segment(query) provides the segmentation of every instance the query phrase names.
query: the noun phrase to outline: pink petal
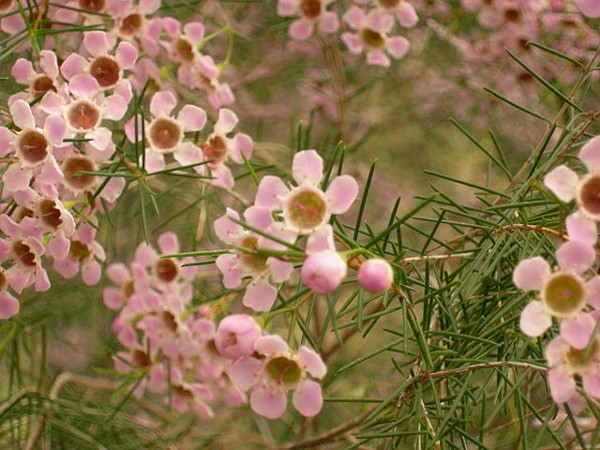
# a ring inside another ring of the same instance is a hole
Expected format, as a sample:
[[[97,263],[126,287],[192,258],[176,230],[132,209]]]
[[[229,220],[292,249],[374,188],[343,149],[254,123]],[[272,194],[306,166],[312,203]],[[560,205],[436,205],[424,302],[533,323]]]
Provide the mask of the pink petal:
[[[13,103],[10,107],[10,112],[14,122],[19,128],[24,129],[34,129],[36,125],[34,116],[29,105],[25,100],[19,99]]]
[[[7,319],[14,316],[19,313],[20,305],[18,300],[7,292],[2,292],[0,295],[0,319]]]
[[[577,187],[579,183],[579,178],[577,174],[565,165],[561,165],[549,172],[544,179],[544,183],[562,202],[569,202],[575,198]]]
[[[326,196],[329,202],[330,209],[333,214],[343,214],[348,210],[356,198],[359,190],[358,184],[352,176],[346,175],[342,175],[333,179],[329,185],[326,192]]]
[[[126,112],[128,108],[128,103],[122,96],[118,95],[111,95],[106,97],[105,101],[104,118],[111,120],[118,121],[122,119]]]
[[[135,46],[128,42],[122,41],[118,46],[116,52],[116,59],[122,69],[130,69],[134,67],[136,61],[138,56],[138,52]]]
[[[61,234],[56,234],[54,238],[50,240],[46,246],[46,253],[51,256],[55,259],[62,259],[67,258],[70,247],[70,240]]]
[[[306,184],[315,186],[319,184],[323,177],[323,161],[322,159],[315,150],[305,150],[296,154],[293,160],[292,169],[293,177],[299,185]]]
[[[162,254],[173,254],[179,252],[179,244],[177,235],[173,232],[165,232],[160,235],[157,240],[158,245],[160,250]]]
[[[325,376],[327,372],[327,368],[319,355],[311,349],[305,346],[301,346],[298,350],[298,361],[312,376],[316,378],[321,379]]]
[[[534,257],[519,262],[514,271],[513,276],[513,281],[516,287],[523,290],[541,290],[545,278],[549,277],[551,273],[550,266],[542,257]]]
[[[49,77],[54,78],[58,76],[59,72],[57,57],[55,51],[45,50],[40,51],[40,66],[43,72],[49,76]]]
[[[4,127],[0,127],[0,157],[4,156],[12,150],[13,150],[14,135],[11,131]]]
[[[161,4],[161,0],[140,0],[138,4],[138,10],[141,14],[148,15],[149,15],[155,12],[160,8]]]
[[[63,76],[67,80],[71,80],[75,75],[84,73],[85,69],[88,65],[88,61],[83,57],[76,53],[71,53],[65,60],[61,65],[60,70]]]
[[[224,286],[228,289],[235,289],[240,285],[242,281],[241,274],[240,270],[234,267],[237,260],[234,255],[230,254],[224,254],[218,256],[215,262],[216,265],[223,275],[223,282]]]
[[[388,51],[394,58],[399,59],[405,56],[408,51],[410,47],[410,42],[405,38],[401,36],[395,36],[388,39],[386,47]]]
[[[577,273],[582,273],[593,265],[595,261],[596,255],[594,247],[583,242],[577,241],[568,241],[560,246],[556,253],[557,261],[561,269],[573,271]]]
[[[227,374],[236,387],[242,391],[246,391],[258,382],[258,375],[261,371],[263,367],[262,362],[255,358],[251,357],[241,357],[234,362],[227,370]]]
[[[261,337],[256,340],[254,345],[255,351],[263,355],[268,356],[274,356],[281,355],[285,353],[289,350],[289,346],[280,336],[276,335],[267,335]]]
[[[331,11],[323,12],[319,20],[319,27],[322,32],[327,33],[334,33],[339,29],[340,25],[339,18],[337,14]]]
[[[295,14],[296,10],[295,4],[293,0],[280,0],[278,1],[277,10],[277,14],[280,16],[290,16]]]
[[[93,286],[97,284],[100,280],[101,276],[101,267],[99,263],[95,260],[90,260],[82,264],[82,268],[81,270],[82,274],[82,278],[84,282],[87,286]]]
[[[316,381],[308,380],[299,384],[294,392],[292,400],[295,409],[301,414],[306,417],[312,417],[316,415],[321,411],[323,404],[323,400],[321,387]]]
[[[104,127],[98,127],[86,136],[92,140],[88,144],[96,149],[101,151],[106,149],[112,141],[112,133],[108,128]]]
[[[255,204],[259,206],[264,206],[273,209],[281,209],[281,197],[286,195],[289,191],[289,190],[280,178],[273,176],[264,176],[261,181],[258,188],[255,200]]]
[[[523,333],[531,337],[537,337],[543,334],[552,324],[552,320],[550,315],[546,313],[542,304],[540,301],[532,301],[522,310],[520,318],[520,327]]]
[[[344,32],[341,37],[341,39],[348,48],[349,52],[353,54],[359,54],[363,51],[363,46],[358,36],[355,34],[348,32]]]
[[[576,395],[576,383],[572,376],[567,372],[563,365],[550,369],[547,374],[550,390],[553,398],[556,403],[561,404],[566,402]]]
[[[150,111],[153,116],[168,116],[177,104],[177,100],[173,93],[166,91],[159,91],[152,97],[150,105]]]
[[[363,10],[357,6],[353,5],[343,16],[343,20],[347,23],[353,28],[358,30],[362,27],[365,19],[365,14]]]
[[[228,167],[223,165],[220,165],[215,168],[211,168],[211,176],[213,177],[210,181],[212,185],[225,189],[229,189],[233,188],[235,182],[231,171]]]
[[[389,32],[392,28],[394,24],[394,20],[391,15],[382,11],[376,10],[371,10],[368,14],[366,18],[367,26],[372,30],[385,33]]]
[[[187,24],[183,27],[184,33],[186,37],[193,46],[200,44],[204,38],[204,25],[200,22],[193,22]]]
[[[310,255],[313,254],[328,250],[335,250],[333,235],[333,230],[331,225],[326,225],[319,228],[309,235],[306,247],[306,253]]]
[[[548,343],[545,349],[544,353],[549,367],[551,368],[563,363],[564,363],[564,359],[570,347],[567,343],[562,337],[558,336]]]
[[[181,110],[178,115],[177,120],[182,123],[185,132],[198,131],[203,129],[205,125],[207,116],[205,111],[201,108],[196,106],[190,105],[185,105]]]
[[[199,163],[203,161],[203,155],[201,149],[197,146],[191,142],[183,142],[179,147],[174,153],[173,155],[177,162],[179,162],[182,166],[186,166]],[[198,165],[195,169],[199,169]]]
[[[595,18],[600,17],[600,2],[597,0],[575,0],[576,4],[583,14],[591,18]]]
[[[17,83],[24,84],[28,84],[30,78],[34,78],[35,74],[32,63],[24,58],[19,58],[14,64],[11,71],[11,75]]]
[[[69,82],[69,89],[76,97],[91,98],[100,90],[100,86],[95,78],[87,74],[81,73],[73,76]]]
[[[580,313],[577,317],[565,319],[561,322],[560,333],[566,342],[573,347],[580,350],[586,348],[592,336],[596,323],[591,314],[584,313]]]
[[[66,129],[67,129],[65,120],[61,117],[56,115],[51,115],[46,118],[44,125],[44,133],[49,142],[54,145],[59,145],[63,143],[63,139],[66,133]]]
[[[244,214],[245,221],[251,226],[258,229],[265,230],[274,222],[269,208],[261,206],[254,206],[247,208]]]
[[[121,291],[115,288],[110,287],[103,290],[103,302],[106,307],[111,310],[118,311],[122,307],[126,300],[124,296]]]
[[[126,266],[122,263],[114,263],[110,265],[106,270],[106,274],[109,279],[114,283],[119,285],[123,285],[129,281],[131,276]]]
[[[239,215],[234,210],[227,208],[226,214],[222,216],[214,222],[214,228],[215,232],[221,241],[225,243],[229,244],[233,243],[236,238],[239,234],[243,232],[243,228],[238,224],[229,219],[232,218],[239,220]]]
[[[110,45],[107,38],[107,33],[100,31],[92,31],[90,32],[84,33],[84,38],[83,43],[84,45],[91,55],[103,54],[107,54],[110,49]]]
[[[218,119],[214,126],[214,133],[224,136],[231,132],[235,127],[239,120],[237,116],[234,112],[227,108],[223,108],[219,110]]]
[[[287,405],[287,400],[286,396],[283,392],[266,388],[261,386],[253,391],[250,398],[250,404],[252,409],[258,414],[270,419],[275,419],[281,417],[285,412]]]
[[[313,31],[314,27],[314,22],[302,19],[299,19],[291,24],[288,32],[290,37],[297,40],[304,40],[308,39],[311,35]]]
[[[248,284],[243,300],[244,305],[258,312],[265,312],[270,310],[277,296],[277,289],[269,283],[264,278],[260,278],[256,281]]]
[[[398,6],[396,14],[398,22],[401,26],[409,28],[415,26],[418,21],[418,17],[414,7],[406,1],[401,1]]]
[[[145,170],[149,173],[156,172],[165,169],[165,164],[164,157],[162,154],[146,149]]]
[[[584,374],[582,376],[583,388],[586,393],[596,398],[600,398],[600,376],[597,374]]]
[[[585,244],[593,246],[596,243],[598,234],[597,229],[596,222],[586,218],[578,212],[569,215],[566,219],[566,223],[567,233],[570,240],[579,241]]]
[[[384,54],[378,51],[369,51],[367,54],[367,64],[372,65],[376,65],[384,67],[389,67],[391,64],[391,60]]]
[[[600,276],[596,275],[589,280],[586,285],[588,289],[589,295],[587,300],[590,305],[596,310],[600,310]]]
[[[233,161],[239,164],[243,164],[242,153],[248,160],[252,156],[253,144],[252,138],[248,135],[243,133],[237,133],[232,140],[232,146],[230,156]]]
[[[51,285],[48,275],[46,270],[40,267],[36,270],[35,285],[35,292],[44,292],[50,289]]]
[[[19,164],[14,164],[9,166],[2,177],[6,189],[10,191],[15,191],[27,189],[32,175],[31,170],[21,168]]]
[[[579,154],[579,158],[585,165],[589,172],[600,172],[600,136],[596,136],[588,141],[581,149]]]
[[[289,262],[282,261],[273,257],[267,258],[267,264],[271,270],[272,276],[272,280],[276,283],[281,283],[287,280],[294,268],[293,264]]]

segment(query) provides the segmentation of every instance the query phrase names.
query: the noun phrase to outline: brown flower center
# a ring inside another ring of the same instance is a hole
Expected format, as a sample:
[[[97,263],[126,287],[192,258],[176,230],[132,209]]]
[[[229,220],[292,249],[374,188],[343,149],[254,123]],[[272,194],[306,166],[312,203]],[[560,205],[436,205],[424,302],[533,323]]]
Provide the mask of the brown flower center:
[[[264,255],[248,253],[244,252],[240,252],[239,256],[239,260],[242,265],[251,272],[259,273],[265,270],[266,266],[267,256]],[[250,235],[245,237],[244,237],[240,243],[240,246],[252,250],[257,250],[258,239],[257,237]]]
[[[93,60],[90,66],[90,73],[98,82],[102,88],[109,88],[115,86],[119,80],[120,76],[120,68],[116,61],[111,58],[104,56],[99,56]]]
[[[194,54],[192,45],[184,39],[179,39],[176,43],[176,50],[179,57],[183,62],[188,63],[192,63],[194,59]]]
[[[227,146],[225,140],[220,136],[216,135],[211,137],[206,141],[202,144],[202,150],[206,158],[213,161],[211,164],[215,166],[222,162],[226,159],[228,151]]]
[[[301,378],[301,370],[299,366],[295,361],[283,356],[279,356],[270,360],[266,365],[266,371],[269,377],[274,381],[285,384],[294,384]]]
[[[67,114],[67,119],[71,127],[80,131],[89,131],[94,129],[99,124],[101,117],[100,112],[96,106],[86,100],[79,100],[71,105]]]
[[[363,43],[369,47],[377,49],[383,47],[385,43],[383,36],[378,32],[369,28],[365,28],[360,31],[360,37]]]
[[[25,266],[31,268],[36,266],[36,256],[31,250],[30,246],[22,241],[16,241],[13,246],[13,251],[16,256],[18,261]]]
[[[585,306],[586,296],[585,287],[581,279],[574,274],[558,272],[544,286],[542,298],[545,304],[552,314],[559,317],[567,317],[577,313]]]
[[[94,172],[97,170],[95,165],[92,160],[84,156],[73,156],[66,160],[63,165],[62,169],[65,179],[65,183],[71,188],[79,191],[83,191],[88,189],[94,185],[96,180],[96,176],[88,174],[80,174],[80,172]]]
[[[93,12],[99,12],[103,10],[105,6],[105,0],[79,0],[78,5],[79,9],[85,10]]]
[[[327,209],[325,202],[320,194],[311,189],[294,192],[286,204],[284,213],[286,218],[291,225],[301,230],[311,230],[322,224],[326,217]]]
[[[300,11],[303,16],[308,19],[313,20],[320,16],[322,10],[322,6],[320,0],[302,0],[300,4]]]
[[[131,14],[124,18],[121,24],[120,29],[120,33],[125,36],[133,36],[139,33],[143,23],[143,17],[139,14]]]
[[[59,228],[63,222],[61,216],[61,212],[54,200],[47,199],[43,199],[39,204],[39,215],[42,222],[43,223],[50,228],[55,229]]]
[[[175,149],[183,138],[183,132],[179,125],[173,120],[166,118],[157,118],[150,124],[148,134],[150,142],[155,149],[165,152],[172,151]]]
[[[34,80],[32,84],[32,88],[33,94],[37,96],[43,94],[48,91],[52,91],[56,92],[57,90],[51,78],[45,75],[43,75],[38,77]]]
[[[382,8],[389,9],[394,9],[400,4],[400,0],[377,0],[377,2]]]
[[[25,132],[19,136],[17,147],[23,163],[32,165],[41,163],[47,158],[49,145],[44,135],[37,131],[31,130]]]
[[[600,175],[592,175],[583,180],[579,188],[579,193],[578,197],[580,206],[583,210],[595,218],[596,216],[600,216]]]
[[[91,257],[92,254],[87,244],[84,243],[78,240],[72,240],[71,243],[69,253],[72,258],[78,261],[83,261]]]
[[[156,275],[160,281],[167,283],[171,282],[176,279],[179,271],[178,266],[172,259],[162,259],[157,262],[155,269]]]

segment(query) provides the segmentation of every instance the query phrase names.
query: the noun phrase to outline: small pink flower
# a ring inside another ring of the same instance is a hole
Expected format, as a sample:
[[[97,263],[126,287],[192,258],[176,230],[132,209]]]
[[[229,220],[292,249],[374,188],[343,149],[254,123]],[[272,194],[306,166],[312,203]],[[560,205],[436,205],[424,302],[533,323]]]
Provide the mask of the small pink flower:
[[[330,225],[326,225],[315,232],[309,238],[306,251],[309,255],[302,265],[301,274],[301,278],[304,284],[308,286],[312,291],[318,294],[323,294],[335,291],[341,284],[347,274],[347,265],[345,260],[340,254],[335,251],[335,247],[333,241],[333,232]]]
[[[184,141],[184,133],[202,130],[206,122],[206,114],[203,109],[193,105],[185,105],[179,112],[176,119],[170,116],[177,103],[177,98],[169,91],[159,91],[152,97],[150,105],[151,121],[145,125],[145,135],[148,142],[148,148],[146,149],[145,168],[150,173],[165,169],[164,154],[172,154],[179,163],[184,166],[201,162],[202,158],[200,151],[193,143]],[[131,142],[142,139],[142,124],[138,117],[137,138],[135,134],[136,128],[136,118],[132,118],[125,126],[126,135]]]
[[[581,275],[586,270],[594,263],[596,256],[594,248],[580,241],[569,241],[562,245],[556,252],[557,261],[560,269],[552,274],[549,265],[542,257],[535,257],[521,261],[514,270],[513,277],[514,284],[519,288],[525,290],[538,290],[540,299],[529,303],[522,312],[520,322],[521,330],[530,337],[537,337],[544,333],[551,325],[553,317],[561,319],[561,334],[573,347],[584,348],[589,341],[596,322],[589,313],[584,313],[583,310],[590,301],[596,303],[596,296],[595,281],[585,282]]]
[[[346,175],[335,177],[330,183],[325,193],[319,187],[323,177],[323,160],[315,150],[305,150],[296,154],[293,161],[292,170],[293,177],[298,186],[289,189],[279,177],[267,176],[261,180],[256,196],[255,205],[264,206],[276,211],[280,211],[283,221],[280,225],[285,229],[296,234],[309,234],[326,224],[332,214],[342,214],[348,210],[358,195],[358,184],[353,177]]]
[[[398,22],[401,26],[410,28],[416,25],[418,21],[418,16],[413,5],[405,0],[376,0],[375,3],[379,9],[385,12],[395,14]]]
[[[165,403],[168,404],[170,398],[173,409],[180,413],[185,413],[192,409],[199,417],[206,419],[213,418],[214,414],[208,402],[212,400],[214,396],[213,392],[207,385],[200,383],[186,381],[181,370],[176,368],[171,370],[171,375],[170,379],[171,383],[170,389],[171,393],[171,397],[165,397]]]
[[[107,10],[111,15],[114,22],[113,29],[109,31],[110,34],[115,35],[124,40],[132,42],[139,42],[139,45],[149,56],[154,57],[158,55],[160,49],[158,43],[162,27],[160,18],[149,19],[148,16],[154,13],[160,8],[161,0],[140,0],[135,6],[132,0],[121,0],[110,2],[107,6]]]
[[[410,45],[407,39],[401,36],[387,37],[393,26],[394,21],[392,16],[380,10],[374,9],[366,13],[360,8],[354,5],[344,14],[344,19],[357,33],[346,32],[342,34],[342,40],[346,45],[352,54],[359,54],[366,50],[367,56],[367,63],[387,67],[391,65],[391,61],[387,54],[397,59],[402,58],[408,51]]]
[[[305,417],[312,417],[320,412],[323,402],[322,394],[320,385],[309,377],[321,379],[325,376],[327,370],[325,365],[317,353],[305,346],[301,346],[296,355],[278,335],[267,335],[255,340],[254,351],[259,357],[248,356],[237,359],[227,372],[234,384],[242,391],[252,390],[250,401],[251,408],[258,414],[271,419],[275,419],[283,415],[287,407],[287,392],[294,390],[292,399],[295,409]]]
[[[243,277],[252,277],[246,289],[243,300],[244,305],[258,311],[264,312],[270,310],[277,296],[277,288],[270,283],[270,278],[275,283],[281,283],[288,279],[293,269],[293,264],[260,254],[253,254],[239,250],[234,250],[233,253],[224,254],[219,256],[216,261],[216,265],[223,274],[223,283],[229,290],[241,285]],[[214,227],[217,235],[222,241],[228,244],[253,250],[260,248],[272,248],[273,246],[266,237],[260,236],[252,232],[244,230],[242,226],[232,221],[231,219],[239,220],[239,216],[235,211],[228,209],[226,214],[215,221]],[[247,224],[256,228],[267,229],[273,222],[269,208],[255,206],[247,209],[244,214]],[[285,240],[286,236],[283,232],[278,237]]]
[[[384,291],[390,287],[393,281],[393,270],[389,263],[382,259],[370,259],[361,264],[358,271],[358,280],[360,285],[367,291],[373,294],[379,293]]]
[[[251,138],[247,134],[241,133],[237,133],[231,138],[227,137],[233,130],[238,122],[237,116],[230,110],[226,108],[222,108],[219,112],[218,118],[213,128],[213,133],[211,133],[201,145],[202,152],[205,160],[212,160],[207,164],[211,171],[212,179],[211,184],[228,189],[234,187],[234,180],[231,171],[224,163],[230,159],[239,164],[244,164],[242,153],[248,160],[252,153],[253,143]],[[202,172],[204,169],[200,166],[197,171]]]
[[[316,24],[320,31],[324,33],[334,33],[339,27],[339,19],[336,13],[330,11],[326,11],[326,7],[334,0],[278,0],[278,14],[281,16],[301,16],[298,20],[292,23],[289,29],[289,35],[294,39],[303,40],[308,39],[312,34]]]
[[[215,345],[220,354],[229,359],[237,359],[246,356],[251,356],[254,352],[254,345],[256,341],[261,335],[262,331],[254,319],[246,315],[230,315],[221,320],[217,328],[215,339]]]
[[[40,70],[36,71],[33,65],[29,60],[22,58],[17,59],[12,68],[11,74],[17,83],[28,85],[28,95],[26,100],[30,101],[39,96],[44,94],[49,91],[57,92],[59,88],[63,83],[59,78],[59,71],[56,54],[52,51],[48,50],[41,50],[39,58],[39,66]]]

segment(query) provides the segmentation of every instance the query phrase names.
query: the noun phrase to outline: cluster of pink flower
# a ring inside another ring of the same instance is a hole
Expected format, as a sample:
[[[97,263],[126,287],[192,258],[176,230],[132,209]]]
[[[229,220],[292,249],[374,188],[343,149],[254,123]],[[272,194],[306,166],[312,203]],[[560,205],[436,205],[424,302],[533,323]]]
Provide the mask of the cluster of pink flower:
[[[559,404],[567,402],[573,411],[581,411],[583,404],[577,390],[577,378],[581,378],[583,391],[596,398],[600,398],[600,337],[596,329],[597,322],[600,318],[600,276],[596,274],[586,275],[596,260],[597,222],[600,218],[600,135],[587,142],[580,151],[579,158],[590,172],[582,178],[564,164],[557,167],[547,174],[543,183],[562,201],[568,202],[576,199],[578,210],[566,219],[568,241],[561,245],[556,252],[558,270],[552,271],[550,265],[540,256],[521,261],[515,269],[513,279],[519,289],[539,291],[539,299],[528,304],[521,314],[520,326],[524,333],[533,337],[540,336],[550,328],[553,317],[560,321],[560,334],[547,345],[545,353],[549,368],[548,379],[552,397]]]
[[[378,65],[386,67],[391,65],[390,56],[397,59],[401,58],[408,52],[410,45],[409,41],[403,36],[390,36],[396,22],[403,27],[412,27],[417,23],[418,18],[414,7],[407,0],[356,0],[359,5],[352,5],[343,13],[342,20],[353,30],[343,32],[341,37],[351,54],[357,54],[366,53],[368,64]],[[290,25],[289,34],[293,39],[301,40],[308,39],[313,33],[316,27],[322,33],[336,33],[340,28],[339,12],[326,10],[333,0],[278,0],[278,13],[282,16],[300,16]]]

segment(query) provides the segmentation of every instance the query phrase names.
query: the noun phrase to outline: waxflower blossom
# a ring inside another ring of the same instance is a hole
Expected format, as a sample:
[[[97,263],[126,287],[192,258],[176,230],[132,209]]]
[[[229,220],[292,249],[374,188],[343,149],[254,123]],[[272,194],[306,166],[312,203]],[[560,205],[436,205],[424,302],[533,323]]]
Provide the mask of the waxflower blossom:
[[[246,356],[251,356],[254,352],[254,345],[256,341],[261,335],[262,331],[256,322],[252,317],[245,315],[230,315],[221,320],[218,326],[214,340],[215,346],[219,353],[226,358],[234,360]]]
[[[395,15],[398,22],[401,26],[409,28],[415,26],[418,21],[418,16],[413,5],[406,0],[356,0],[355,3],[363,4],[374,3],[377,8],[382,11],[393,14]]]
[[[366,13],[360,8],[356,6],[352,6],[344,15],[344,19],[357,33],[347,32],[343,33],[341,38],[352,54],[359,54],[366,50],[368,64],[378,65],[388,67],[392,64],[388,54],[397,59],[402,58],[408,51],[410,44],[407,39],[401,36],[388,37],[388,33],[392,30],[394,24],[394,20],[392,16],[382,11],[374,9]]]
[[[335,249],[333,238],[333,232],[330,225],[326,225],[318,230],[310,236],[307,243],[306,252],[309,255],[302,265],[301,274],[301,278],[304,284],[308,286],[312,291],[318,294],[323,294],[335,291],[341,284],[347,274],[347,265],[345,260]]]
[[[590,301],[596,303],[594,298],[597,294],[595,287],[595,281],[585,282],[581,275],[586,270],[594,263],[596,254],[593,247],[581,241],[567,241],[556,251],[556,258],[560,269],[552,273],[549,264],[541,257],[530,258],[520,262],[515,269],[513,275],[514,284],[520,289],[539,291],[539,300],[531,301],[522,312],[520,320],[521,330],[530,337],[537,337],[544,333],[552,324],[552,316],[561,319],[561,335],[571,345],[580,349],[585,347],[589,341],[595,325],[592,315],[583,311]]]
[[[239,216],[235,211],[228,209],[225,215],[215,221],[214,227],[217,235],[222,241],[228,244],[244,248],[249,250],[236,250],[232,253],[220,255],[216,261],[217,268],[223,273],[223,284],[230,289],[240,286],[244,277],[250,277],[251,281],[246,288],[243,300],[244,305],[261,312],[270,310],[277,296],[277,288],[272,285],[270,279],[275,283],[281,283],[287,280],[293,269],[293,264],[271,257],[247,252],[261,248],[273,248],[273,243],[267,238],[245,230],[231,219],[239,220]],[[255,228],[268,229],[273,223],[269,208],[254,206],[246,210],[244,214],[247,223]],[[280,233],[278,237],[285,239],[285,233]]]
[[[17,59],[12,68],[11,74],[17,83],[28,85],[28,95],[24,96],[25,100],[30,101],[39,96],[44,94],[49,91],[57,92],[63,83],[59,78],[59,69],[56,55],[54,51],[48,50],[41,50],[39,58],[39,71],[37,71],[31,61],[24,58]],[[17,94],[22,97],[22,93]]]
[[[300,18],[292,23],[289,29],[289,34],[293,39],[304,40],[310,37],[316,24],[320,31],[326,33],[334,33],[339,27],[339,19],[336,13],[330,11],[326,11],[326,7],[334,0],[279,0],[277,11],[280,16],[300,16]]]
[[[292,166],[292,175],[298,185],[289,189],[280,178],[272,176],[265,176],[260,182],[256,196],[255,205],[264,206],[280,212],[283,222],[275,224],[298,235],[309,234],[326,224],[332,214],[342,214],[348,210],[358,195],[358,184],[353,177],[346,175],[335,177],[329,184],[325,193],[321,190],[320,185],[323,178],[323,160],[315,150],[307,150],[296,153]]]
[[[322,394],[320,385],[310,377],[321,380],[325,375],[327,370],[325,365],[318,354],[306,346],[301,346],[296,353],[292,352],[286,342],[277,335],[266,335],[257,339],[254,345],[254,356],[248,356],[237,359],[226,371],[234,384],[242,391],[252,390],[250,397],[250,406],[258,414],[270,419],[275,419],[283,415],[287,407],[287,395],[288,391],[294,391],[292,401],[296,410],[305,417],[312,417],[320,412],[323,402]]]
[[[140,0],[135,6],[132,0],[111,1],[107,6],[107,10],[111,15],[114,21],[113,27],[109,32],[110,35],[115,35],[124,40],[136,43],[139,43],[139,47],[151,57],[156,57],[160,49],[158,42],[162,27],[161,18],[151,18],[146,17],[156,12],[160,8],[161,0]]]
[[[374,294],[382,292],[389,288],[393,281],[393,270],[389,263],[381,259],[370,259],[361,264],[358,271],[358,280],[360,285],[367,291]]]

